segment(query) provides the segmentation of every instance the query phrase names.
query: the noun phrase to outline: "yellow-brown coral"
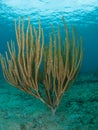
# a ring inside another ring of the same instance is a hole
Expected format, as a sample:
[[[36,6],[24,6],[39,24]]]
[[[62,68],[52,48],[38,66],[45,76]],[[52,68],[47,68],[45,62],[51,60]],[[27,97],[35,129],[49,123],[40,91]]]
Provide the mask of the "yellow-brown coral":
[[[44,34],[43,30],[40,25],[40,20],[38,26],[39,24],[38,30],[36,30],[31,24],[29,19],[28,21],[28,25],[25,34],[24,27],[24,21],[22,21],[22,25],[20,25],[20,19],[17,27],[15,21],[15,29],[18,48],[16,47],[14,42],[7,43],[8,47],[9,55],[7,51],[6,54],[6,58],[4,58],[1,54],[1,63],[4,76],[7,82],[26,92],[39,99],[44,103],[51,109],[53,113],[55,112],[60,102],[61,98],[70,85],[74,80],[79,70],[81,64],[83,51],[82,46],[82,39],[77,40],[77,38],[75,34],[74,28],[72,28],[72,38],[70,38],[67,26],[66,25],[64,18],[63,19],[65,34],[64,39],[61,39],[60,25],[59,27],[58,25],[58,33],[57,37],[56,34],[53,28],[52,29],[52,33],[49,37],[49,46],[45,48],[44,41]]]

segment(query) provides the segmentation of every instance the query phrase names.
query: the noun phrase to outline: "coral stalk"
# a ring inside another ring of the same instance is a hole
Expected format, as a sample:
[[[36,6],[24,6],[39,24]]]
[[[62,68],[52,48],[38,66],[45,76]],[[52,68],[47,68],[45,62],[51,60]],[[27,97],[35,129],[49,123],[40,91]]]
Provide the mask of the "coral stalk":
[[[58,34],[56,35],[55,31],[52,26],[52,33],[49,37],[49,45],[47,48],[44,44],[44,32],[41,26],[40,25],[40,20],[38,23],[39,26],[37,31],[33,26],[32,26],[29,18],[27,28],[25,33],[24,26],[24,21],[22,21],[22,26],[20,23],[20,19],[17,26],[15,21],[15,29],[16,35],[17,45],[12,41],[7,44],[8,48],[8,52],[6,52],[6,57],[4,58],[1,54],[0,56],[3,73],[5,80],[10,84],[34,96],[39,99],[49,107],[52,111],[54,114],[58,107],[62,97],[64,93],[69,87],[74,80],[79,70],[81,65],[83,52],[82,45],[82,40],[81,38],[78,40],[75,34],[75,31],[73,27],[72,30],[72,35],[70,38],[69,33],[64,17],[63,19],[65,34],[64,39],[62,39],[61,34],[61,29],[59,25],[58,28]]]

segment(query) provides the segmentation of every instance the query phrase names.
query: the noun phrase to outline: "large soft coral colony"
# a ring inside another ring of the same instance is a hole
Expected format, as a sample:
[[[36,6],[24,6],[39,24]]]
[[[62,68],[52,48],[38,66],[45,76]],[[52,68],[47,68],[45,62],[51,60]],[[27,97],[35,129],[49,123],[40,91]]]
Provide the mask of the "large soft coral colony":
[[[58,28],[58,34],[56,35],[55,31],[52,26],[52,32],[49,36],[49,41],[48,48],[44,43],[44,32],[40,25],[40,20],[38,23],[38,30],[36,30],[31,24],[29,19],[28,21],[28,25],[26,31],[26,33],[24,29],[24,22],[23,20],[21,25],[20,23],[20,19],[17,26],[15,21],[15,29],[17,42],[17,46],[12,40],[8,45],[8,52],[6,52],[6,57],[4,58],[1,54],[0,56],[3,73],[6,80],[9,83],[39,99],[44,103],[51,109],[54,114],[56,110],[64,93],[68,88],[74,80],[80,68],[81,64],[83,51],[82,44],[82,40],[81,38],[78,40],[75,34],[74,28],[72,28],[71,36],[69,36],[69,32],[65,22],[64,17],[62,18],[63,20],[65,33],[62,40],[61,33],[61,29],[59,25]]]

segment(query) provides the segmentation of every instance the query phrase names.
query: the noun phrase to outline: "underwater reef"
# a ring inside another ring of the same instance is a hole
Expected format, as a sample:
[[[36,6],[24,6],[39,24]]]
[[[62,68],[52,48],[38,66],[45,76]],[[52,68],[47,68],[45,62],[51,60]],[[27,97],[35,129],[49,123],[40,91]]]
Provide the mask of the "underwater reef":
[[[49,44],[47,45],[45,44],[44,35],[44,31],[40,24],[40,19],[38,22],[38,29],[31,25],[30,20],[29,18],[28,20],[28,24],[25,33],[24,24],[24,20],[23,20],[21,25],[20,18],[17,25],[15,20],[15,28],[17,44],[16,43],[12,41],[7,43],[8,47],[8,52],[5,53],[5,58],[1,53],[0,56],[0,61],[2,66],[3,74],[5,79],[8,83],[33,96],[39,99],[48,106],[51,110],[53,115],[54,115],[60,103],[62,97],[67,90],[72,84],[76,77],[80,69],[82,61],[83,53],[82,40],[81,36],[78,40],[74,27],[72,27],[71,33],[71,37],[68,28],[64,19],[62,16],[62,20],[64,25],[65,35],[63,39],[62,40],[61,32],[61,28],[59,24],[58,27],[57,35],[53,27],[51,25],[52,31],[53,32],[49,34]]]

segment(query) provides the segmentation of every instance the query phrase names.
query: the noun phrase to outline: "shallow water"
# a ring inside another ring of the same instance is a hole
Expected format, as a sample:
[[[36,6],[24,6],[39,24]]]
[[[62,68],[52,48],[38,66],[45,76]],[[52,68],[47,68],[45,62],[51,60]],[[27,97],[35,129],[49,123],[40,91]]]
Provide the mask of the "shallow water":
[[[49,1],[51,0],[42,1],[44,0],[35,0],[35,2],[34,2],[31,0],[29,0],[29,2],[26,0],[22,1],[20,0],[16,1],[10,0],[1,0],[0,3],[0,52],[2,52],[3,54],[7,47],[6,46],[7,41],[10,41],[11,39],[15,41],[14,21],[15,18],[17,20],[20,16],[21,20],[23,17],[25,21],[25,24],[27,24],[28,17],[30,17],[32,25],[36,26],[37,28],[38,24],[38,20],[40,17],[42,27],[44,28],[45,34],[45,39],[46,43],[47,43],[49,39],[48,34],[51,30],[50,27],[50,23],[52,23],[54,27],[55,31],[57,31],[57,26],[59,23],[62,27],[63,28],[62,21],[62,17],[63,15],[65,19],[69,28],[70,28],[71,25],[74,25],[79,34],[79,36],[82,36],[84,44],[83,43],[84,49],[84,55],[82,67],[82,71],[88,72],[98,71],[98,58],[96,57],[98,54],[98,40],[97,36],[98,32],[98,0],[88,0],[84,1],[80,0],[77,1],[73,0],[74,1],[68,0],[69,1],[63,0],[62,2],[59,0]],[[62,37],[63,35],[63,30],[62,32]]]
[[[0,0],[0,53],[5,54],[5,51],[7,51],[7,41],[10,41],[11,39],[16,42],[14,26],[14,19],[18,20],[19,17],[25,20],[25,28],[27,24],[28,17],[30,17],[32,25],[38,28],[38,19],[40,19],[41,23],[45,33],[45,44],[47,44],[49,40],[48,34],[51,32],[50,25],[52,23],[56,32],[57,32],[58,24],[62,25],[61,26],[62,38],[64,33],[63,29],[62,18],[63,15],[70,31],[72,25],[75,26],[79,36],[82,36],[83,40],[83,49],[84,47],[83,61],[81,69],[81,73],[77,76],[76,80],[71,88],[67,91],[63,97],[59,107],[57,110],[55,117],[52,117],[50,109],[45,105],[35,98],[15,88],[10,85],[4,80],[2,75],[1,66],[0,67],[0,130],[98,130],[98,56],[98,0],[84,0],[86,1],[80,0],[77,1],[73,0],[62,0],[64,1],[56,0],[51,1],[49,0],[28,0],[30,1],[24,0],[25,1],[19,0],[15,1],[11,0]]]
[[[75,129],[84,130],[97,130],[98,128],[98,79],[98,75],[92,74],[86,74],[78,77],[74,85],[69,89],[63,97],[63,98],[57,111],[55,117],[52,117],[50,110],[50,109],[38,100],[31,96],[25,93],[24,93],[17,89],[9,85],[2,78],[0,81],[0,130],[77,130]]]

